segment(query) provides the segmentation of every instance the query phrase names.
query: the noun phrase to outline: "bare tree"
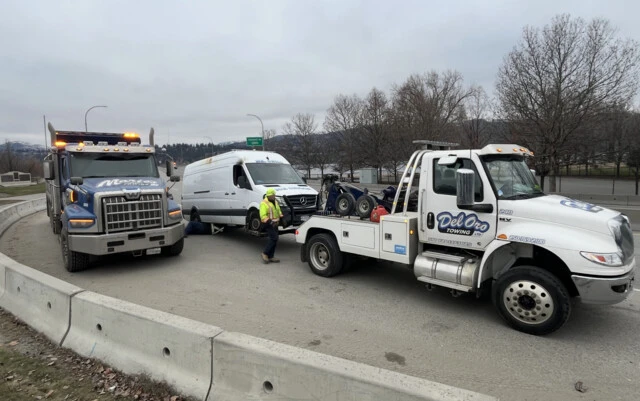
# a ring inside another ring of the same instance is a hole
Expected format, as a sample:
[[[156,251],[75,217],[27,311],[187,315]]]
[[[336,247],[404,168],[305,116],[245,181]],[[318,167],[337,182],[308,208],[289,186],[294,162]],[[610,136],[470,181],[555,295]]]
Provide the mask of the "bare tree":
[[[365,99],[362,115],[363,126],[362,133],[360,137],[361,142],[360,147],[365,158],[365,164],[378,169],[380,176],[385,160],[384,150],[387,145],[388,121],[390,114],[389,103],[385,93],[374,87]]]
[[[295,163],[305,168],[307,172],[307,177],[311,176],[311,169],[315,163],[314,158],[314,154],[315,136],[317,128],[313,114],[306,114],[298,113],[292,118],[291,122],[286,122],[283,128],[284,133],[293,137],[295,142],[294,147],[294,159]]]
[[[473,88],[471,94],[464,100],[463,119],[460,125],[461,131],[461,143],[462,147],[476,149],[481,148],[491,142],[491,127],[488,120],[491,109],[491,102],[488,96],[482,87]]]
[[[320,178],[324,177],[324,172],[327,167],[334,161],[335,152],[330,145],[330,139],[327,134],[322,135],[318,134],[314,136],[314,153],[313,158],[315,167],[319,168],[321,173]]]
[[[638,47],[636,41],[615,39],[616,32],[606,20],[595,19],[588,23],[581,19],[573,19],[567,15],[559,15],[541,30],[530,27],[524,27],[522,40],[505,58],[499,70],[496,86],[501,113],[513,123],[517,123],[523,133],[536,137],[539,146],[536,150],[537,155],[545,157],[551,167],[550,191],[555,192],[559,152],[567,142],[583,125],[596,118],[607,105],[614,103],[626,103],[635,93],[637,86]]]
[[[396,113],[404,116],[405,130],[410,131],[414,139],[446,139],[451,124],[461,115],[460,110],[465,100],[474,93],[475,88],[464,88],[462,75],[456,71],[447,71],[441,74],[434,71],[421,75],[412,75],[402,84],[393,88],[393,107]]]
[[[338,153],[340,164],[346,167],[350,173],[350,177],[354,177],[354,170],[362,161],[361,153],[359,150],[359,136],[362,131],[362,118],[363,102],[357,95],[347,96],[341,94],[335,97],[333,105],[327,111],[324,124],[324,129],[329,133],[333,132],[338,133],[338,143],[336,149],[336,153]]]
[[[6,139],[5,143],[4,150],[0,156],[0,172],[5,172],[12,171],[16,170],[16,166],[17,158],[15,154],[12,149],[12,143]]]
[[[273,143],[272,139],[276,136],[276,130],[274,129],[268,129],[264,131],[264,141],[265,149],[268,150],[272,150]]]

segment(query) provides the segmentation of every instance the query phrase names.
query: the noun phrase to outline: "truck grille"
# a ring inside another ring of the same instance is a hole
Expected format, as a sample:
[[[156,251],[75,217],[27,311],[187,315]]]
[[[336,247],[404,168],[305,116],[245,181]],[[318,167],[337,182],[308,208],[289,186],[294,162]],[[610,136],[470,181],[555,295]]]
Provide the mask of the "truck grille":
[[[287,198],[295,210],[296,209],[307,209],[311,210],[311,209],[315,210],[316,206],[316,202],[317,198],[316,195],[293,195],[291,196],[287,196]]]
[[[107,232],[132,231],[160,227],[162,224],[162,198],[160,194],[143,194],[136,200],[128,200],[123,196],[116,196],[108,197],[103,199],[103,204],[105,227]]]

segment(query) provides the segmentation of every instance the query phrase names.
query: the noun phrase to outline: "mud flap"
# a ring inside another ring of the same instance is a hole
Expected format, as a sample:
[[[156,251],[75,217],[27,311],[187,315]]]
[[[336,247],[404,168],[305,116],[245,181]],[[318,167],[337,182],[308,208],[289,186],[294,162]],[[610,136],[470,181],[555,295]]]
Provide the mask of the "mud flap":
[[[306,247],[306,243],[303,243],[300,249],[300,258],[303,263],[304,263],[308,262],[307,255]]]

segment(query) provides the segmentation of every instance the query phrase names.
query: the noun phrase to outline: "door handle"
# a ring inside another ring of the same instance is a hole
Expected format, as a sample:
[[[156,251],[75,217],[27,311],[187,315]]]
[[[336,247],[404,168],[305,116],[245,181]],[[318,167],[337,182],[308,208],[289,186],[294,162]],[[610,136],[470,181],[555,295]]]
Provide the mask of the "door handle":
[[[225,195],[229,195],[228,191],[226,194],[225,192]]]
[[[433,229],[435,224],[434,214],[431,212],[429,212],[427,216],[427,225],[428,229]]]
[[[236,195],[236,193],[234,192],[232,193],[230,194],[232,195]]]

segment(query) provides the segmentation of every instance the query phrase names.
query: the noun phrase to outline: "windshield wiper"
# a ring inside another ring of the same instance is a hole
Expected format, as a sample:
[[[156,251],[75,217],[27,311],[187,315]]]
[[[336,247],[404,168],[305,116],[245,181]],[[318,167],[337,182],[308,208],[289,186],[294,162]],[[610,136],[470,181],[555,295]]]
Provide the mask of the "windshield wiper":
[[[506,200],[530,199],[544,195],[544,193],[542,192],[537,192],[533,193],[518,193],[507,197],[503,197],[499,199]]]

